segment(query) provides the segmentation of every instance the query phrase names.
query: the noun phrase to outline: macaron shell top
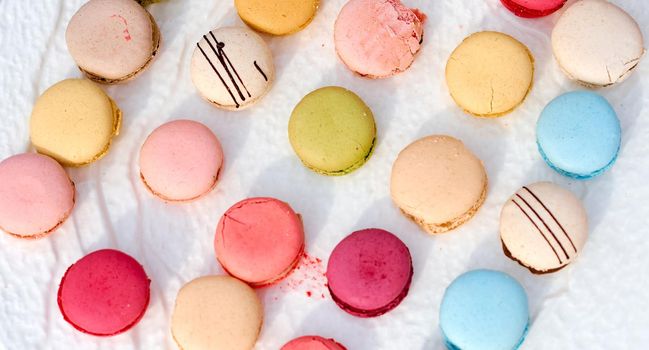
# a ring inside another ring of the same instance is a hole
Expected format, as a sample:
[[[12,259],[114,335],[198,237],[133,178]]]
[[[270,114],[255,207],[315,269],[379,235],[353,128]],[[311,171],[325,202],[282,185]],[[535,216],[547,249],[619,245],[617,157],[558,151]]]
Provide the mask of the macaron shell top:
[[[565,266],[575,259],[584,246],[588,237],[588,227],[587,214],[581,202],[569,191],[549,182],[541,182],[522,187],[505,204],[501,212],[500,227],[500,234],[506,254],[535,273],[544,273],[553,272]]]
[[[315,15],[319,5],[319,0],[235,0],[234,3],[239,15],[244,22],[255,30],[275,35],[284,35],[293,33],[302,30],[311,22]]]
[[[395,308],[407,294],[413,274],[412,262],[409,250],[399,238],[385,230],[377,229],[365,229],[351,234],[341,241],[334,249],[329,259],[326,273],[329,289],[332,297],[341,308],[350,314],[361,317],[373,317],[381,315]]]
[[[280,350],[346,350],[346,348],[332,339],[328,339],[318,336],[302,336],[304,337],[297,338],[284,345]]]
[[[481,161],[457,139],[449,136],[434,135],[425,137],[414,142],[401,151],[392,168],[391,183],[391,197],[404,214],[413,220],[429,233],[442,233],[453,229],[470,219],[482,204],[486,196],[487,184],[487,174]]]
[[[219,221],[216,232],[214,246],[218,261],[229,274],[257,287],[271,284],[284,277],[295,267],[304,249],[304,234],[301,219],[288,204],[273,198],[249,198],[234,205],[226,211]]]
[[[68,79],[60,82],[47,89],[37,100],[33,109],[30,122],[30,133],[31,141],[38,152],[50,156],[64,165],[73,166],[81,166],[98,160],[108,152],[112,137],[118,135],[121,122],[121,112],[114,103],[99,86],[86,79]]]
[[[140,172],[142,180],[150,191],[157,196],[168,201],[186,201],[195,199],[205,194],[215,187],[223,161],[223,153],[220,143],[212,131],[204,125],[198,122],[187,120],[176,120],[164,124],[153,131],[146,140],[140,152]]]
[[[511,36],[497,32],[486,31],[472,34],[468,37],[453,51],[446,65],[446,81],[451,95],[455,102],[468,113],[481,117],[498,117],[510,112],[522,103],[532,88],[534,72],[534,60],[532,54],[526,46]]]
[[[272,54],[267,45],[261,37],[249,29],[242,27],[224,27],[211,31],[202,37],[194,51],[191,62],[191,75],[193,83],[203,97],[218,107],[229,110],[241,110],[251,106],[268,92],[274,79],[275,72]]]
[[[56,161],[49,157],[35,153],[25,153],[12,156],[0,162],[0,228],[6,232],[21,238],[39,238],[52,232],[68,218],[75,204],[75,189],[73,184],[65,171]]]
[[[537,141],[540,153],[546,162],[554,169],[566,176],[579,179],[587,179],[599,175],[608,169],[614,164],[621,145],[621,125],[616,113],[608,102],[601,95],[588,91],[576,91],[561,95],[550,102],[544,109],[537,123]]]
[[[553,13],[561,8],[565,4],[567,0],[501,0],[504,6],[517,16],[527,18],[534,18],[546,16]]]
[[[520,283],[510,276],[502,272],[489,270],[474,270],[460,276],[446,289],[440,309],[440,326],[447,345],[448,349],[513,350],[518,349],[525,337],[529,320],[528,301],[526,293]]]
[[[575,2],[562,15],[556,24],[552,32],[552,46],[554,55],[563,71],[572,79],[584,85],[591,87],[601,87],[620,82],[626,79],[638,64],[645,51],[643,36],[638,23],[626,12],[611,2],[600,0],[585,0]]]
[[[354,93],[341,87],[330,86],[318,89],[305,96],[293,110],[288,126],[289,140],[294,150],[304,164],[313,171],[326,175],[344,175],[352,172],[364,164],[373,152],[376,135],[376,127],[373,113],[360,97]]]
[[[334,38],[337,54],[349,69],[361,75],[373,78],[380,78],[387,77],[406,70],[413,62],[423,40],[423,20],[425,16],[416,10],[412,10],[406,7],[398,0],[350,0],[342,9],[335,23]]]
[[[66,321],[82,332],[100,336],[110,336],[126,331],[135,325],[142,317],[148,305],[150,296],[150,282],[142,266],[134,259],[128,255],[119,251],[110,249],[105,249],[93,252],[80,259],[67,270],[61,281],[57,299],[59,307]]]
[[[198,278],[188,283],[181,288],[177,295],[171,321],[171,331],[174,339],[179,348],[185,350],[219,349],[238,350],[252,350],[261,330],[263,319],[263,308],[258,296],[248,285],[234,278],[227,276],[207,276]]]
[[[90,0],[80,8],[71,19],[66,31],[66,40],[70,53],[78,65],[90,78],[99,82],[114,83],[128,79],[142,70],[152,59],[159,45],[160,39],[158,29],[153,19],[147,11],[134,0]]]

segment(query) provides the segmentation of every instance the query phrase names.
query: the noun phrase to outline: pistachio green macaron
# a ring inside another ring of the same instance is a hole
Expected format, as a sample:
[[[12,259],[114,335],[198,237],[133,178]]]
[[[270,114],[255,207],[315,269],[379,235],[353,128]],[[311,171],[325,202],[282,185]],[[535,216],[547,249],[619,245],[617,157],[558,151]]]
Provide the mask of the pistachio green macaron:
[[[376,127],[373,113],[360,97],[348,90],[341,87],[331,86],[318,89],[305,96],[293,110],[289,123],[289,140],[294,150],[305,166],[318,173],[331,176],[338,176],[347,174],[357,169],[365,163],[372,153],[376,137]]]

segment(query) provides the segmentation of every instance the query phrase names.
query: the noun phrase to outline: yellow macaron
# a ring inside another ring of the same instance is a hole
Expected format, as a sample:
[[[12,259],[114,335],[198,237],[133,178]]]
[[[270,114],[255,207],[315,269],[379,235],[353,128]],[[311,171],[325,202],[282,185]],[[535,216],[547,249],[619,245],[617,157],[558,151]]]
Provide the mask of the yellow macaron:
[[[523,102],[532,87],[534,71],[534,60],[532,54],[526,46],[514,38],[505,33],[486,31],[473,34],[468,37],[454,50],[449,59],[446,68],[446,80],[451,96],[460,107],[470,114],[480,117],[498,117],[510,112]]]
[[[47,155],[68,166],[81,166],[96,161],[106,154],[110,146],[112,138],[118,134],[121,122],[121,112],[111,98],[100,88],[94,83],[86,79],[68,79],[60,82],[47,89],[37,100],[31,115],[30,128],[30,140],[38,152]]]
[[[314,17],[319,4],[319,0],[235,0],[235,5],[239,15],[244,22],[255,30],[275,35],[284,35],[296,32],[306,27]]]

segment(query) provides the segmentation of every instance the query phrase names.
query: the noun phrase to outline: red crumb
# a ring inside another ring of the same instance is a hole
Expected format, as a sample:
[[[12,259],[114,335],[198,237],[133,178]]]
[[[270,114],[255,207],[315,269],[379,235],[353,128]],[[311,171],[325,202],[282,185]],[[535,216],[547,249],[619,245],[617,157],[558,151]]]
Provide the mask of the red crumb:
[[[304,252],[300,259],[297,266],[293,272],[279,284],[279,289],[283,292],[288,292],[290,293],[297,292],[301,293],[309,298],[318,298],[325,299],[327,284],[325,266],[320,258],[310,256],[308,253]]]
[[[308,297],[311,297],[312,296],[312,292],[311,291],[307,291],[306,293]]]

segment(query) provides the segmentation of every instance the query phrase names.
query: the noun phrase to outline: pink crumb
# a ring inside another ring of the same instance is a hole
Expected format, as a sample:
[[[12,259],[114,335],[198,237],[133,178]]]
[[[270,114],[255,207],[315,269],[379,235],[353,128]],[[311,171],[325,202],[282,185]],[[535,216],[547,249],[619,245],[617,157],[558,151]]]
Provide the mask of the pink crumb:
[[[116,15],[112,15],[111,18],[118,18],[124,24],[125,28],[123,31],[125,40],[128,41],[132,40],[132,38],[128,29],[128,24],[126,20],[123,16],[114,14]]]
[[[322,262],[322,259],[308,255],[308,253],[304,252],[301,257],[297,267],[295,268],[294,272],[279,284],[279,290],[287,293],[299,292],[309,298],[318,297],[325,299],[327,284],[325,272],[325,268]]]

